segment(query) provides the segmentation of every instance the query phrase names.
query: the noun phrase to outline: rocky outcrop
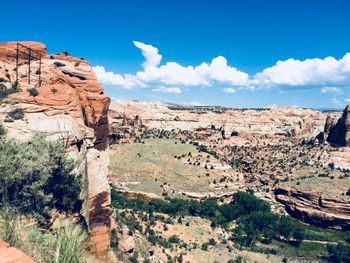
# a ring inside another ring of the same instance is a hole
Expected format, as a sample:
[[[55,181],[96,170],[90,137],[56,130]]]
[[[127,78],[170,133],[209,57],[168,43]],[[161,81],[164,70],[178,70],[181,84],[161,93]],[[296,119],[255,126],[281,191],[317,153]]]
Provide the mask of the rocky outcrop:
[[[350,109],[350,105],[348,105],[344,110],[342,116],[337,120],[333,117],[328,116],[326,121],[325,130],[325,134],[327,134],[326,140],[331,144],[335,145],[336,146],[345,146],[349,147],[350,145],[350,115],[349,113]]]
[[[12,247],[7,243],[1,240],[0,241],[0,263],[34,263],[34,260],[25,254],[21,251],[13,247]]]
[[[41,112],[49,116],[61,113],[71,116],[76,119],[81,119],[85,125],[93,129],[95,134],[93,143],[97,149],[102,150],[106,149],[107,145],[108,127],[108,109],[110,101],[109,97],[104,93],[103,88],[97,80],[96,76],[89,64],[84,60],[61,54],[49,56],[46,52],[46,48],[44,44],[33,42],[21,42],[22,44],[42,53],[44,58],[41,61],[41,84],[39,87],[39,76],[37,71],[39,70],[39,60],[33,60],[31,63],[30,85],[27,81],[29,72],[28,71],[29,67],[25,60],[20,58],[18,72],[20,78],[19,85],[20,91],[10,95],[9,99],[17,99],[21,104],[26,104],[25,108],[27,112]],[[3,55],[3,61],[0,65],[0,75],[7,76],[8,81],[3,84],[9,89],[15,79],[15,65],[14,60],[16,55],[14,42],[0,44],[0,56]],[[39,94],[33,97],[26,89],[36,86]],[[30,105],[36,105],[35,109]]]
[[[280,186],[275,189],[275,194],[276,200],[284,205],[287,212],[292,216],[304,222],[314,225],[333,229],[350,230],[350,204],[349,200],[343,199],[336,199],[325,197],[320,192],[303,190],[287,186]]]
[[[18,90],[8,96],[7,103],[3,102],[0,108],[0,120],[7,120],[9,111],[19,108],[25,113],[23,119],[4,122],[7,130],[7,136],[22,141],[28,140],[36,133],[40,132],[46,134],[48,138],[55,140],[63,140],[69,149],[69,153],[72,157],[85,160],[79,169],[83,172],[85,178],[84,195],[84,208],[83,214],[87,222],[90,234],[91,251],[100,259],[105,259],[109,249],[110,215],[110,191],[107,179],[108,169],[108,111],[110,100],[99,83],[93,70],[87,61],[70,56],[67,52],[54,55],[49,55],[44,44],[33,42],[19,42],[24,46],[29,47],[36,52],[40,52],[42,57],[41,62],[37,59],[32,58],[30,72],[26,55],[20,55],[18,62]],[[16,78],[16,50],[17,42],[0,43],[0,75],[2,88],[9,90],[14,86]],[[30,93],[29,88],[35,88],[39,94]]]

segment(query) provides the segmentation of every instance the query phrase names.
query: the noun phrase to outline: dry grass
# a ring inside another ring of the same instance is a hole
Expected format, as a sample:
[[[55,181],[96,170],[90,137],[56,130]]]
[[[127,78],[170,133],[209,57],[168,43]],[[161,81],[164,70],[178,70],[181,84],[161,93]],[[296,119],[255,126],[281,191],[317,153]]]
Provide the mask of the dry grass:
[[[69,222],[63,225],[58,229],[56,231],[52,232],[39,228],[34,220],[18,215],[7,209],[0,214],[0,237],[14,247],[18,248],[31,257],[38,263],[70,263],[95,262],[87,252],[88,236],[85,230],[80,225]]]

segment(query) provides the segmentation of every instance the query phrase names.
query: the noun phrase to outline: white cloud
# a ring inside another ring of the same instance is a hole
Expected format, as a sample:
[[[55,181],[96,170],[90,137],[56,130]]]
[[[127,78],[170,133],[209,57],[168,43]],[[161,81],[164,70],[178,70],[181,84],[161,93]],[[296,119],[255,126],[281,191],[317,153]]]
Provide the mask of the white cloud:
[[[342,105],[342,103],[338,100],[336,98],[332,98],[332,103],[336,106],[338,107]]]
[[[267,87],[276,86],[290,86],[294,87],[299,86],[313,86],[317,85],[321,86],[342,86],[350,83],[350,53],[346,53],[342,58],[338,60],[333,57],[327,57],[323,59],[318,58],[308,59],[302,61],[291,58],[284,61],[279,61],[273,66],[265,69],[254,76],[253,82],[255,85],[259,85]]]
[[[141,87],[145,87],[145,84],[138,80],[135,76],[128,74],[122,75],[115,73],[111,72],[107,72],[103,66],[97,66],[93,67],[94,71],[97,76],[98,80],[103,84],[105,85],[121,87],[126,88]]]
[[[141,50],[141,52],[145,59],[142,65],[143,70],[132,74],[120,74],[106,71],[103,66],[99,66],[93,67],[99,80],[102,84],[122,88],[149,88],[157,90],[157,87],[165,87],[157,92],[169,91],[178,92],[170,88],[178,87],[178,89],[196,87],[217,87],[228,93],[243,89],[272,88],[285,89],[289,87],[323,87],[320,92],[327,93],[337,93],[341,92],[340,88],[350,85],[350,53],[346,53],[342,58],[338,59],[333,57],[317,58],[302,60],[291,58],[284,61],[279,61],[271,67],[266,68],[252,76],[236,68],[229,65],[225,57],[221,56],[217,56],[209,62],[204,62],[197,65],[182,65],[176,62],[170,61],[162,63],[162,56],[156,47],[142,43],[134,40],[134,45]]]
[[[209,63],[204,62],[196,66],[184,66],[178,63],[170,61],[162,65],[160,65],[162,57],[158,52],[156,47],[136,41],[133,41],[134,45],[141,50],[141,52],[145,59],[143,65],[143,71],[140,71],[135,74],[126,74],[122,75],[117,73],[107,72],[103,66],[99,66],[93,67],[100,82],[105,85],[128,88],[139,87],[149,87],[166,86],[170,87],[174,86],[187,87],[207,87],[228,85],[231,86],[239,86],[243,87],[248,84],[249,76],[248,74],[228,65],[226,58],[219,56],[215,58]]]
[[[147,45],[143,43],[137,41],[133,41],[134,45],[140,49],[142,53],[146,60],[145,61],[142,65],[144,68],[151,67],[155,67],[159,65],[162,58],[163,57],[159,54],[158,53],[158,48],[154,47],[151,45]]]
[[[158,88],[152,89],[152,91],[157,92],[163,93],[167,93],[180,94],[182,92],[180,88],[176,87],[165,87],[163,86]]]
[[[232,94],[236,93],[236,90],[232,88],[224,88],[221,90],[225,93],[229,93]]]
[[[341,92],[341,90],[339,88],[335,87],[325,87],[321,89],[321,92],[324,93],[331,93],[340,94]]]
[[[350,98],[348,98],[344,100],[346,101],[344,102],[350,103]]]

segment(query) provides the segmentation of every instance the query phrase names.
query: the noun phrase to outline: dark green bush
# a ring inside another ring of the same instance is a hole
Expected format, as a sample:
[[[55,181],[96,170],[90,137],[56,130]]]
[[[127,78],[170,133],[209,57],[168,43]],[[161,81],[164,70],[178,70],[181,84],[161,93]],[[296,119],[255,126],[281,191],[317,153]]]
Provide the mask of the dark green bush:
[[[3,124],[0,122],[0,137],[5,135],[6,134],[6,130]]]
[[[62,67],[66,65],[58,61],[54,62],[53,65],[55,65],[57,67]]]
[[[76,164],[72,160],[65,157],[65,150],[61,142],[56,142],[48,141],[42,136],[37,135],[29,143],[18,143],[12,140],[4,139],[0,139],[0,202],[2,206],[12,207],[17,209],[19,213],[26,214],[31,214],[43,218],[47,217],[51,209],[55,208],[64,211],[79,211],[80,207],[80,202],[78,197],[81,187],[81,181],[79,176],[71,174]]]
[[[340,263],[345,262],[343,263],[350,262],[350,247],[344,244],[340,243],[336,244],[338,245],[329,245],[328,244],[327,249],[330,255],[329,261],[331,262]]]
[[[24,118],[24,113],[23,109],[19,108],[17,108],[7,113],[7,115],[11,118],[15,120],[19,120]]]
[[[35,97],[39,95],[39,93],[37,89],[33,87],[32,88],[28,88],[27,90],[30,94],[31,96]]]

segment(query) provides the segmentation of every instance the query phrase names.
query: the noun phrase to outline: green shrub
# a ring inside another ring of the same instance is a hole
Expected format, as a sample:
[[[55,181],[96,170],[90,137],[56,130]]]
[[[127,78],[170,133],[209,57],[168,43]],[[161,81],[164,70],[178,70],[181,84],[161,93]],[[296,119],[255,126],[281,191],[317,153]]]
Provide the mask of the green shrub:
[[[19,120],[24,118],[24,113],[23,109],[19,108],[17,108],[7,113],[7,115],[11,118],[15,120]]]
[[[58,61],[54,62],[53,65],[55,65],[57,67],[62,67],[66,65]]]
[[[25,214],[35,215],[38,219],[43,219],[49,216],[51,209],[55,208],[62,211],[79,211],[80,207],[79,195],[81,186],[81,181],[79,176],[71,174],[75,166],[75,162],[65,156],[65,150],[63,144],[60,142],[47,141],[43,136],[37,135],[28,143],[19,143],[12,140],[4,139],[0,139],[0,203],[5,206],[17,208],[18,212]]]
[[[330,257],[329,261],[332,262],[340,263],[342,262],[347,263],[345,262],[350,262],[350,247],[341,243],[336,244],[338,245],[329,245],[328,244],[327,249],[330,255]]]
[[[178,236],[174,235],[173,235],[169,237],[168,241],[171,243],[180,243],[181,240],[180,240]]]
[[[0,122],[0,137],[5,135],[6,134],[6,130],[3,124]]]
[[[27,89],[27,90],[30,94],[31,96],[35,97],[39,95],[39,94],[38,90],[34,87],[30,88]]]

